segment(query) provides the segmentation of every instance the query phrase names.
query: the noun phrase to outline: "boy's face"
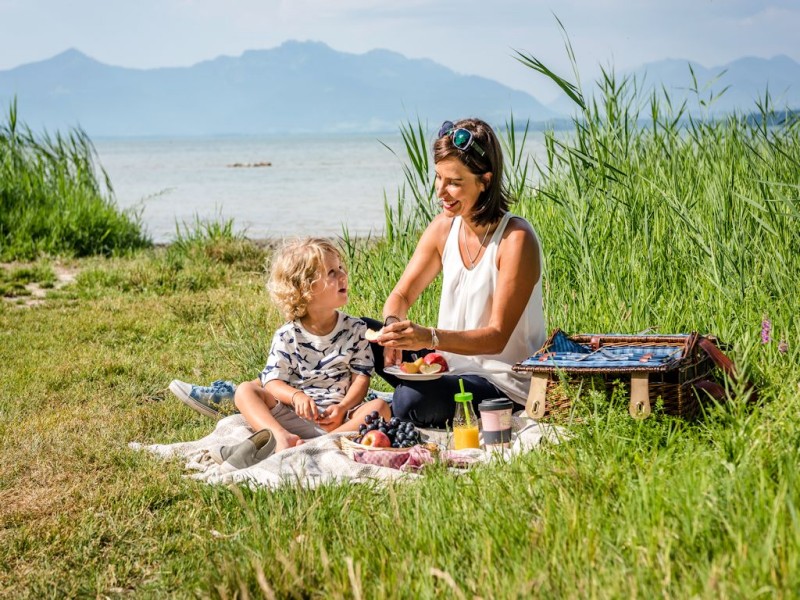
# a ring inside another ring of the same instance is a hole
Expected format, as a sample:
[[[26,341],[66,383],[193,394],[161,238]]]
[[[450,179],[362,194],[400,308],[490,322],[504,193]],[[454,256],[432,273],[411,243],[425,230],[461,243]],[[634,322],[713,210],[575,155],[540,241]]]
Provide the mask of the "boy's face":
[[[348,300],[348,276],[340,257],[336,254],[329,252],[325,254],[319,279],[311,286],[312,298],[308,305],[309,309],[326,309],[335,310],[345,305]]]

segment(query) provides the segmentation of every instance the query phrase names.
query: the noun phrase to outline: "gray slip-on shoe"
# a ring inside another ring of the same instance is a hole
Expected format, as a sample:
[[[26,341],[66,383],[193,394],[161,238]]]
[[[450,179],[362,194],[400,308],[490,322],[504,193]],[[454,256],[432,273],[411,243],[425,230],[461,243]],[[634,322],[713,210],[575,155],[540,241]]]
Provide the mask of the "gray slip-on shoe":
[[[262,429],[238,444],[211,449],[209,453],[214,461],[222,466],[221,471],[226,472],[248,468],[260,462],[273,454],[276,446],[276,439],[270,429]]]

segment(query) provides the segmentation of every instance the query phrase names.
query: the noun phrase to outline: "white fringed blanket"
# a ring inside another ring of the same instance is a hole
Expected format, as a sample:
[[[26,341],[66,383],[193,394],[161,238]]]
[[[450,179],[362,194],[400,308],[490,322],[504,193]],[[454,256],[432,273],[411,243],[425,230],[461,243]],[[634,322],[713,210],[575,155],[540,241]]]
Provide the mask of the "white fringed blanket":
[[[212,484],[245,483],[274,489],[283,485],[297,485],[312,488],[325,483],[343,482],[354,483],[419,477],[421,475],[380,466],[357,463],[346,456],[337,443],[337,433],[309,440],[304,444],[274,455],[249,468],[222,474],[219,466],[209,457],[209,450],[214,447],[235,444],[246,439],[252,432],[241,415],[236,414],[219,420],[214,430],[207,436],[198,440],[180,443],[147,445],[131,442],[128,447],[137,450],[144,450],[164,459],[183,459],[187,469],[194,471],[193,478]],[[468,462],[486,462],[490,460],[505,460],[519,453],[533,450],[544,442],[557,443],[564,438],[564,433],[560,428],[534,421],[524,416],[513,416],[512,448],[503,454],[485,452],[481,450],[468,450],[455,453]],[[447,438],[445,432],[423,429],[430,439],[444,444]]]

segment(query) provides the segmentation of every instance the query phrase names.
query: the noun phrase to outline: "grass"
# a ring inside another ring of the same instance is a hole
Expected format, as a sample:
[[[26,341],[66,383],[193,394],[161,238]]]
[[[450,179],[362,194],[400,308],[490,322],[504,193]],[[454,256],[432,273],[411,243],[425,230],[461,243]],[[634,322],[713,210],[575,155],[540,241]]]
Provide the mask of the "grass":
[[[6,122],[0,124],[0,260],[32,259],[42,255],[82,256],[121,253],[149,246],[150,242],[143,233],[138,213],[118,210],[111,185],[105,173],[96,162],[96,153],[90,140],[82,130],[76,129],[65,135],[36,135],[18,120],[17,105],[15,101],[10,105]]]
[[[55,285],[56,278],[55,274],[51,266],[45,262],[42,262],[32,266],[13,266],[7,269],[0,269],[0,296],[10,298],[30,295],[31,293],[27,286],[28,284],[35,283],[39,284],[42,288],[51,288]]]
[[[719,334],[741,370],[760,385],[761,402],[755,406],[733,399],[690,424],[659,413],[642,422],[628,418],[625,397],[606,398],[588,389],[581,391],[582,424],[568,424],[572,440],[459,478],[437,468],[419,482],[266,491],[203,485],[186,478],[179,462],[165,464],[127,448],[129,440],[166,443],[200,438],[212,423],[182,405],[165,390],[172,377],[205,382],[223,376],[242,381],[260,370],[279,316],[267,300],[262,266],[270,252],[233,235],[228,223],[195,223],[180,231],[175,245],[119,256],[82,258],[75,284],[51,292],[45,304],[29,310],[7,302],[0,305],[0,442],[5,459],[0,466],[0,594],[9,597],[182,597],[415,598],[616,597],[789,598],[800,595],[800,485],[800,331],[795,279],[800,266],[800,128],[797,123],[738,118],[681,125],[667,98],[638,98],[632,82],[606,77],[603,102],[587,103],[569,136],[548,133],[543,161],[525,162],[524,127],[512,123],[505,135],[511,188],[522,194],[514,210],[530,218],[540,236],[545,257],[545,304],[548,326],[573,331],[699,331]],[[431,203],[429,165],[410,163],[399,209],[389,214],[390,232],[378,239],[342,238],[352,275],[351,313],[375,315],[408,258]],[[435,284],[414,307],[413,318],[434,323],[439,295]],[[420,157],[428,135],[419,123],[405,130],[410,155]],[[764,345],[760,335],[765,316],[771,323],[771,339]],[[46,278],[48,259],[31,263]]]

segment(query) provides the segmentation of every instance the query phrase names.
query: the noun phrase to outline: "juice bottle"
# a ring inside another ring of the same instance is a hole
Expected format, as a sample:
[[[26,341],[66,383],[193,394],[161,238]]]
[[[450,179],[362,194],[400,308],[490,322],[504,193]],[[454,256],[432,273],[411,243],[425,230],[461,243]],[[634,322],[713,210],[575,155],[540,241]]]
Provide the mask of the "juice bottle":
[[[478,420],[472,406],[473,394],[464,391],[463,380],[458,380],[461,388],[461,393],[455,394],[456,410],[453,421],[454,449],[479,448],[479,435]]]
[[[456,450],[468,448],[479,448],[479,429],[476,423],[470,427],[454,425],[454,447]]]

